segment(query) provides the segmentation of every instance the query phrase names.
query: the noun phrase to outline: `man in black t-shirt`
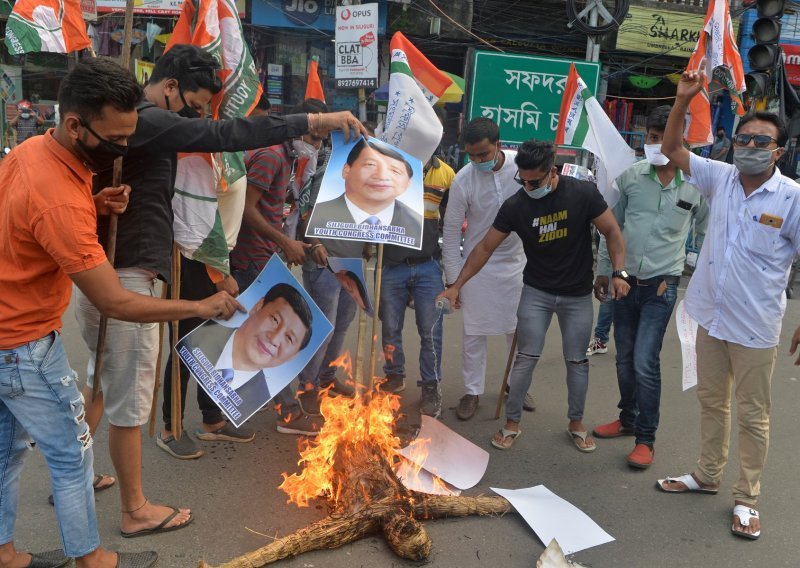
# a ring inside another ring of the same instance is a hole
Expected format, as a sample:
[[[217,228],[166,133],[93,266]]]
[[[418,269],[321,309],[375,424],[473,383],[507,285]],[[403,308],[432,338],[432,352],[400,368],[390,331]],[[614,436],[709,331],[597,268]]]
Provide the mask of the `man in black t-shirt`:
[[[596,447],[582,421],[588,385],[588,361],[584,352],[592,332],[592,252],[590,225],[594,225],[606,237],[614,271],[609,288],[612,298],[623,297],[630,291],[624,268],[624,245],[621,231],[610,209],[594,184],[558,175],[555,166],[555,148],[551,143],[531,140],[521,145],[515,159],[518,170],[516,181],[524,187],[503,203],[492,227],[470,255],[454,284],[440,295],[459,308],[459,289],[483,267],[493,252],[513,230],[521,238],[527,261],[523,274],[524,285],[518,310],[517,351],[509,383],[511,388],[506,407],[506,424],[490,441],[497,449],[509,449],[519,434],[523,399],[531,384],[535,367],[541,355],[550,321],[555,313],[562,333],[562,345],[567,371],[569,436],[579,451],[592,452]]]

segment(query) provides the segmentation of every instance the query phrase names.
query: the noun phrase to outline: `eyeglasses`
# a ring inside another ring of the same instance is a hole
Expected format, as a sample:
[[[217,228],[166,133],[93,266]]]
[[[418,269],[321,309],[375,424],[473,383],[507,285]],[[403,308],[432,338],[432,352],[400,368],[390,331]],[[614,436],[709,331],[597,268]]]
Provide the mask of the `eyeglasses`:
[[[538,179],[524,179],[519,176],[519,171],[518,169],[513,180],[521,185],[530,187],[532,189],[536,189],[540,187],[545,179],[552,175],[549,173],[542,177]]]
[[[746,146],[753,140],[756,148],[766,148],[773,142],[777,143],[776,139],[768,135],[738,134],[733,137],[734,144],[738,146]]]

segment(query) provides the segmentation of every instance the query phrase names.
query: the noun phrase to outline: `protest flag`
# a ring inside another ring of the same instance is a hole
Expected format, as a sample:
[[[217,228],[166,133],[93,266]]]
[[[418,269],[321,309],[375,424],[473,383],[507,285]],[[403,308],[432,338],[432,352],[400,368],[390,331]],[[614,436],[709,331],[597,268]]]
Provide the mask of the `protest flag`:
[[[635,162],[635,153],[627,144],[578,73],[574,64],[571,65],[561,104],[555,143],[559,145],[569,145],[581,147],[593,153],[597,162],[595,175],[598,188],[610,207],[617,203],[619,191],[613,183],[616,178]]]
[[[216,119],[227,119],[247,116],[258,101],[262,91],[254,62],[245,42],[235,0],[186,0],[166,50],[177,44],[193,44],[210,53],[222,65],[217,74],[224,86],[211,100],[212,117]],[[242,153],[209,154],[191,153],[179,155],[173,202],[175,240],[184,256],[197,260],[226,275],[230,273],[228,248],[217,205],[217,187],[226,188],[246,175]]]
[[[438,69],[400,32],[395,32],[390,44],[391,59],[388,103],[386,117],[380,139],[413,155],[425,164],[430,159],[440,142],[443,128],[433,109],[433,105],[452,83],[452,79]]]
[[[76,0],[18,0],[14,5],[6,26],[5,43],[10,54],[15,55],[34,52],[68,53],[88,48],[91,46],[83,19],[80,3]]]
[[[738,115],[744,115],[742,96],[745,90],[744,72],[734,33],[727,0],[711,0],[708,6],[704,26],[700,34],[695,50],[688,63],[688,69],[705,71],[704,89],[694,97],[690,103],[688,117],[685,129],[685,140],[692,147],[711,145],[713,141],[709,92],[709,79],[714,87],[727,90],[731,99],[732,110]]]
[[[318,57],[313,57],[309,64],[308,76],[307,81],[305,95],[305,99],[313,98],[325,102],[325,98],[318,70]]]

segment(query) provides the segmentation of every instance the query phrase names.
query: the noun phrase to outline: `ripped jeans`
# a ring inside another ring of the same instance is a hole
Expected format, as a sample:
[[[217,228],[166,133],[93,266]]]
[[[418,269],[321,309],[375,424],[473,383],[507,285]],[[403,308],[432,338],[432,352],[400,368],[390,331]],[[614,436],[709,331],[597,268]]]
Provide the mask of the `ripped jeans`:
[[[518,309],[517,352],[509,379],[510,391],[506,406],[507,421],[520,422],[524,397],[532,383],[534,370],[542,353],[547,333],[553,314],[557,316],[562,336],[562,349],[566,367],[566,379],[568,394],[568,420],[574,421],[582,420],[588,388],[588,361],[586,357],[586,346],[591,338],[593,318],[592,295],[572,296],[554,295],[524,284]]]
[[[76,382],[76,376],[70,368],[59,332],[53,332],[41,338],[13,349],[0,349],[0,545],[14,540],[14,528],[23,464],[32,441],[44,455],[50,471],[55,507],[63,550],[68,557],[81,557],[97,549],[100,543],[96,520],[93,481],[93,463],[92,440],[84,415],[83,398]]]

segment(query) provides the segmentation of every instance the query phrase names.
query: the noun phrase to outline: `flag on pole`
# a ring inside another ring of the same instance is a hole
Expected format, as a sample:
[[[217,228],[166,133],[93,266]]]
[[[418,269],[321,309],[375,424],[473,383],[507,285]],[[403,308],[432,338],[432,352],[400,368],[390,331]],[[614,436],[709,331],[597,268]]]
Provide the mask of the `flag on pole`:
[[[598,188],[610,207],[615,206],[619,196],[614,180],[636,161],[634,150],[629,147],[585,83],[578,74],[575,65],[571,65],[561,104],[555,143],[559,145],[569,145],[581,147],[593,153],[597,162],[595,175]]]
[[[186,0],[167,49],[177,44],[193,44],[210,53],[221,64],[217,74],[224,87],[211,101],[212,115],[214,119],[227,119],[247,116],[259,100],[262,90],[254,62],[245,42],[235,0]],[[246,175],[242,153],[221,153],[217,155],[194,153],[179,155],[173,202],[175,240],[184,255],[204,263],[227,275],[230,271],[227,244],[217,205],[217,191],[220,186],[223,191],[233,183]]]
[[[433,105],[444,92],[454,81],[437,68],[400,32],[396,32],[392,38],[390,46],[391,57],[388,106],[385,121],[380,137],[384,141],[407,152],[419,159],[425,164],[434,153],[441,140],[443,128],[433,109]]]
[[[9,53],[16,55],[33,52],[68,53],[90,47],[91,43],[88,37],[79,1],[75,0],[17,0],[7,21],[5,40]]]
[[[305,99],[314,98],[325,102],[325,98],[318,70],[318,59],[315,55],[310,61],[309,66],[307,82],[305,94]]]
[[[727,89],[732,102],[731,107],[739,116],[744,114],[742,96],[745,90],[744,72],[734,33],[727,0],[710,0],[704,24],[694,52],[689,61],[687,69],[698,70],[702,67],[705,73],[704,89],[692,99],[689,108],[689,114],[685,130],[685,139],[690,146],[705,146],[713,143],[713,139],[709,93],[709,83],[712,90]]]

